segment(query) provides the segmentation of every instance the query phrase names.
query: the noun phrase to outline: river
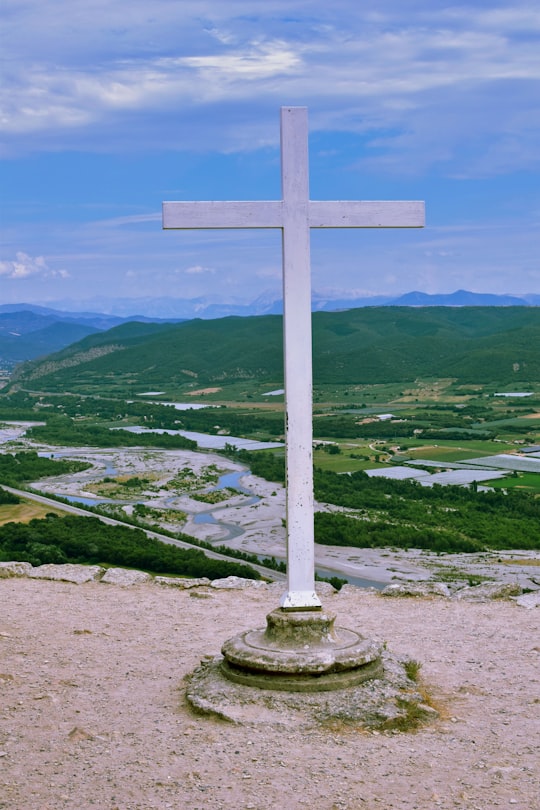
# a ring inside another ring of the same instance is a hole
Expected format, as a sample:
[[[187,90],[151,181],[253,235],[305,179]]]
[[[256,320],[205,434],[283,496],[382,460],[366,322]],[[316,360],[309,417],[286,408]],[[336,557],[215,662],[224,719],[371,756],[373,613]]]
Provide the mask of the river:
[[[164,429],[152,429],[139,426],[121,428],[113,428],[116,430],[125,430],[129,432],[137,434],[148,433],[156,433],[174,435],[179,435],[196,442],[199,447],[203,449],[224,449],[226,445],[230,445],[240,449],[254,450],[278,448],[284,446],[282,442],[267,442],[233,436],[208,434],[191,431]]]
[[[219,507],[210,511],[198,513],[193,519],[194,524],[210,523],[218,525],[229,533],[216,541],[216,545],[226,545],[231,540],[242,535],[244,531],[240,526],[216,519],[214,512],[219,511]],[[259,497],[254,495],[251,491],[240,484],[240,479],[246,475],[246,471],[235,471],[222,475],[219,479],[217,484],[213,489],[218,490],[228,487],[252,496],[244,505],[260,501]],[[338,571],[316,567],[315,571],[317,575],[326,579],[334,577],[345,579],[351,584],[361,588],[375,587],[380,590],[386,587],[387,583],[346,575]],[[287,562],[285,558],[276,557],[277,561]],[[265,555],[257,555],[261,562],[265,559]]]

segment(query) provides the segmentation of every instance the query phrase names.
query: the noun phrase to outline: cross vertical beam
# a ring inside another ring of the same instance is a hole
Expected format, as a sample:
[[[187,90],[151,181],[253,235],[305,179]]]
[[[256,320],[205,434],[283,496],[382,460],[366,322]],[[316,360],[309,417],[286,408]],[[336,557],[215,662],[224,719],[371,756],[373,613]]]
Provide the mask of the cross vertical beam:
[[[310,242],[307,114],[305,108],[284,108],[281,115],[282,192],[283,204],[282,242],[283,258],[283,310],[286,457],[286,510],[288,587],[280,602],[281,607],[291,609],[321,606],[314,587],[314,546],[312,432],[312,362]]]
[[[282,201],[163,202],[163,229],[280,228],[282,233],[283,275],[286,466],[287,568],[288,577],[287,588],[280,601],[281,608],[292,610],[319,609],[321,604],[315,592],[312,448],[312,357],[311,324],[310,228],[418,228],[424,226],[424,203],[419,201],[309,201],[307,108],[301,107],[282,107],[281,114]]]

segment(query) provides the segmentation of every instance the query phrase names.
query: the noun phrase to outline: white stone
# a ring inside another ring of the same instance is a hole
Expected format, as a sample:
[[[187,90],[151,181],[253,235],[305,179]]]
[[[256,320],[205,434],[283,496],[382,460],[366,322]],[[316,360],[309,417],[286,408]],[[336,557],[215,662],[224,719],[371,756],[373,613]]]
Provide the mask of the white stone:
[[[154,579],[154,583],[163,587],[172,587],[180,589],[190,589],[196,587],[210,585],[210,579],[203,577],[199,578],[187,579],[173,577],[155,576]]]
[[[331,583],[326,582],[316,581],[315,584],[315,589],[317,594],[322,597],[326,597],[334,595],[337,593],[337,589],[333,587]]]
[[[87,582],[100,580],[105,570],[102,566],[88,566],[77,564],[46,564],[33,568],[28,575],[31,578],[64,581],[80,584]]]
[[[395,583],[389,585],[381,591],[381,596],[408,597],[422,597],[439,596],[447,598],[450,597],[450,592],[447,586],[443,583],[437,582],[426,581],[424,582],[417,582]]]
[[[218,579],[211,581],[210,586],[216,589],[235,589],[258,588],[265,588],[267,584],[259,580],[255,580],[247,579],[235,576],[229,576],[229,577]]]
[[[522,594],[516,597],[510,597],[515,601],[518,606],[530,609],[537,607],[540,607],[540,590]]]
[[[0,578],[21,577],[29,576],[30,572],[33,568],[31,564],[26,562],[12,561],[0,562]]]
[[[489,582],[474,586],[463,588],[457,591],[454,595],[454,599],[458,600],[475,601],[485,601],[499,599],[507,599],[514,596],[518,596],[522,594],[522,589],[520,585],[516,583],[494,582]]]
[[[130,586],[147,582],[152,579],[151,575],[142,571],[117,568],[109,568],[101,579],[102,583],[124,586]]]
[[[339,591],[339,594],[344,596],[349,595],[353,595],[358,598],[362,598],[369,595],[370,596],[373,594],[380,594],[382,590],[374,587],[363,588],[349,583],[345,583]]]

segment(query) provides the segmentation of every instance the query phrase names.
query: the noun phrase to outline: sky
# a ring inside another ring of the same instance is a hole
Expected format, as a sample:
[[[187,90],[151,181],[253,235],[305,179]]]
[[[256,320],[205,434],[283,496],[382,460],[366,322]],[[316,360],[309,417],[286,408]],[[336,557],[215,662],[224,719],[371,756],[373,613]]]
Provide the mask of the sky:
[[[281,252],[279,231],[162,231],[161,204],[164,200],[274,200],[280,198],[279,112],[281,106],[306,106],[309,114],[310,195],[312,199],[426,200],[426,227],[422,230],[316,230],[310,237],[313,293],[330,299],[398,295],[412,290],[447,294],[459,289],[502,294],[540,294],[540,5],[532,0],[464,0],[293,0],[4,0],[0,14],[3,81],[0,93],[0,302],[114,311],[115,302],[156,297],[250,302],[260,296],[281,296]]]

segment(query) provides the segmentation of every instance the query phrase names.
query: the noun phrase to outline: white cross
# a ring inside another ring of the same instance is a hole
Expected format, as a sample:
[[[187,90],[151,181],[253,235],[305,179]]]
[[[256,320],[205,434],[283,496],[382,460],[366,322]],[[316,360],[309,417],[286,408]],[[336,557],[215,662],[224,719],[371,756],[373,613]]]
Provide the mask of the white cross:
[[[281,112],[281,157],[282,201],[221,201],[165,202],[163,206],[163,229],[207,229],[280,228],[282,233],[283,273],[286,469],[287,589],[280,602],[281,608],[301,610],[322,607],[315,590],[312,449],[312,366],[311,319],[310,228],[381,228],[392,227],[415,228],[424,226],[424,203],[419,201],[310,201],[309,196],[307,107],[282,107]]]

